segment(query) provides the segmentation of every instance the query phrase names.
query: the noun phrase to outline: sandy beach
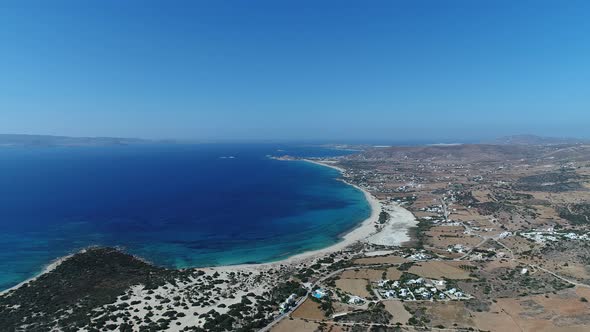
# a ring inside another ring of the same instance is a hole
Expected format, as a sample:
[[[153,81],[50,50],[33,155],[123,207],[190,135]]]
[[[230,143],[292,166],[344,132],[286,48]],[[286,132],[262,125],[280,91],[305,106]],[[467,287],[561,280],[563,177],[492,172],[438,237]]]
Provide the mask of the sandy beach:
[[[390,219],[383,228],[377,231],[370,232],[360,239],[372,244],[388,246],[399,246],[411,240],[408,229],[415,226],[418,223],[412,213],[398,204],[393,202],[387,203],[383,203],[378,200],[366,190],[345,180],[344,182],[356,188],[364,193],[367,200],[370,204],[372,209],[372,213],[370,217],[361,224],[360,229],[368,221],[377,222],[380,211],[384,210],[390,215]],[[345,169],[334,165],[328,162],[320,162],[308,159],[304,159],[304,161],[331,168],[344,173]],[[354,243],[354,240],[348,244]],[[347,241],[345,236],[344,241]]]
[[[328,247],[316,250],[308,251],[277,261],[257,264],[243,264],[224,266],[217,266],[202,268],[208,270],[213,270],[222,272],[235,272],[240,270],[249,269],[253,270],[266,269],[278,267],[281,265],[293,265],[302,263],[306,261],[311,261],[331,253],[340,251],[357,242],[365,240],[376,233],[375,225],[378,220],[382,206],[378,199],[362,188],[349,182],[343,181],[347,184],[356,188],[361,191],[364,195],[371,208],[371,215],[356,227],[344,235],[340,241]],[[326,163],[321,163],[313,160],[301,159],[303,161],[331,168],[337,170],[343,174],[345,169]]]
[[[340,241],[328,247],[316,250],[303,252],[279,261],[256,264],[245,264],[224,266],[209,267],[205,269],[226,272],[234,272],[246,269],[257,270],[262,269],[275,268],[281,265],[293,265],[300,264],[307,261],[311,261],[334,252],[340,251],[357,242],[362,241],[379,245],[399,246],[410,240],[408,229],[416,225],[416,220],[412,213],[395,203],[387,204],[382,204],[379,200],[366,190],[356,185],[343,180],[347,184],[361,191],[364,195],[371,208],[371,215],[356,227],[344,235]],[[391,215],[389,222],[382,229],[378,230],[375,227],[378,221],[379,215],[383,208]],[[304,159],[299,160],[338,170],[342,175],[347,170],[327,162],[319,162],[314,160]]]
[[[206,271],[233,272],[248,270],[255,271],[276,268],[282,265],[294,265],[311,261],[329,254],[343,250],[355,243],[362,241],[382,245],[400,245],[410,239],[407,233],[407,229],[413,225],[414,219],[413,215],[408,211],[398,206],[384,205],[375,197],[366,190],[356,185],[343,180],[347,184],[361,191],[364,195],[371,208],[371,213],[369,217],[363,221],[356,227],[343,235],[340,241],[328,247],[316,250],[308,251],[291,256],[282,260],[266,263],[230,265],[222,266],[200,267],[198,268]],[[26,283],[36,279],[43,274],[51,271],[57,267],[62,262],[73,255],[73,254],[59,258],[51,263],[38,275],[1,292],[0,295],[4,294],[21,286]],[[375,227],[382,209],[387,210],[391,215],[390,221],[385,227],[378,231]],[[346,172],[343,168],[333,165],[328,162],[319,162],[314,160],[304,159],[302,161],[307,162],[337,170],[342,173]]]
[[[364,240],[369,243],[378,245],[391,246],[401,246],[402,244],[411,240],[408,229],[417,225],[417,221],[412,213],[395,202],[383,203],[378,200],[366,190],[345,180],[344,182],[356,188],[364,193],[367,200],[370,204],[372,209],[372,213],[370,217],[361,224],[359,228],[363,228],[366,222],[371,221],[369,224],[377,222],[380,211],[384,210],[390,215],[390,219],[383,228],[378,231],[374,229],[359,240]],[[344,173],[345,169],[332,164],[329,162],[320,162],[308,159],[304,159],[304,161],[331,168]],[[356,237],[353,235],[351,242],[347,243],[349,245],[355,242]],[[343,242],[347,241],[346,236]],[[366,232],[369,231],[367,226]],[[358,235],[362,235],[360,231]]]
[[[204,321],[201,316],[213,310],[219,314],[224,314],[230,310],[229,306],[240,303],[242,297],[251,294],[261,296],[278,282],[273,273],[266,273],[272,270],[289,273],[302,268],[332,253],[344,251],[353,244],[360,242],[393,246],[400,245],[408,239],[407,230],[415,220],[413,214],[394,203],[383,204],[365,189],[349,182],[344,177],[339,179],[361,191],[371,208],[371,215],[341,237],[340,241],[326,248],[300,253],[279,261],[265,263],[207,267],[197,267],[193,270],[189,268],[185,271],[193,274],[197,270],[204,272],[203,276],[195,274],[169,285],[161,285],[154,289],[146,289],[144,284],[133,285],[126,293],[126,297],[118,297],[114,305],[125,305],[129,307],[115,312],[122,315],[127,310],[132,310],[140,316],[145,318],[150,312],[154,320],[166,319],[166,312],[173,309],[181,314],[174,325],[168,327],[168,331],[179,332],[195,324],[201,325]],[[217,300],[206,305],[194,306],[173,306],[167,305],[165,309],[158,297],[166,299],[176,298],[181,299],[201,293],[203,285],[218,278],[224,282],[220,284],[214,283]],[[40,274],[0,293],[0,295],[10,296],[9,292],[52,271],[74,254],[56,260],[47,265]],[[382,210],[387,211],[392,218],[384,225],[378,225],[379,214]],[[335,165],[309,160],[302,161],[336,169],[344,175],[347,171]],[[98,307],[98,312],[110,312],[113,303]],[[387,254],[386,250],[375,250],[364,254],[371,256]],[[107,324],[120,325],[124,321],[119,318],[107,320]],[[235,275],[239,275],[240,282],[231,282]],[[218,306],[221,302],[224,306]],[[146,305],[152,310],[146,309]]]
[[[389,246],[400,246],[407,242],[412,241],[409,233],[409,229],[417,225],[417,221],[412,213],[395,202],[391,202],[382,206],[383,210],[389,214],[390,219],[380,231],[368,237],[366,241],[371,244]]]

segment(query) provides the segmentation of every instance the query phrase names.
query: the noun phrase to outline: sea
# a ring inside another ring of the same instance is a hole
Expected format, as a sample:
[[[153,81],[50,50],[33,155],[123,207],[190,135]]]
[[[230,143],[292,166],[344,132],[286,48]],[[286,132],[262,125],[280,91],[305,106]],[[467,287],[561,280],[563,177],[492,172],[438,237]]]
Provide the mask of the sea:
[[[361,191],[340,181],[340,173],[334,169],[302,161],[282,161],[268,158],[272,156],[324,157],[343,155],[353,152],[308,145],[281,144],[155,144],[81,147],[0,147],[0,290],[6,289],[38,274],[52,261],[90,246],[114,246],[158,265],[170,268],[183,268],[269,262],[280,260],[302,252],[324,248],[340,241],[342,235],[371,215],[370,207]]]

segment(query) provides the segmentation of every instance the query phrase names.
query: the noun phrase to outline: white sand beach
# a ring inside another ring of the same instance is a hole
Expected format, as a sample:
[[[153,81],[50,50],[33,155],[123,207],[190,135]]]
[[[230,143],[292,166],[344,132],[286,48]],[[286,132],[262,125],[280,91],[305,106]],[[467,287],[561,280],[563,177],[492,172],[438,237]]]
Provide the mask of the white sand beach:
[[[355,243],[360,241],[378,245],[391,246],[399,246],[410,240],[409,229],[417,224],[415,218],[411,212],[394,203],[383,205],[379,200],[366,190],[354,184],[344,181],[346,183],[362,191],[371,208],[371,215],[355,228],[343,236],[342,240],[330,246],[325,248],[301,253],[282,260],[268,263],[254,264],[245,264],[226,266],[210,267],[205,269],[226,272],[233,272],[242,271],[245,269],[255,270],[275,268],[281,265],[294,265],[314,260],[329,254],[343,250]],[[318,161],[306,159],[302,159],[301,161],[332,168],[344,174],[346,170],[333,164],[328,161]],[[378,223],[379,214],[383,208],[390,214],[390,219],[384,227],[379,230],[374,226]]]
[[[415,219],[411,213],[395,203],[382,204],[379,200],[366,190],[349,182],[344,178],[344,182],[362,191],[371,209],[370,216],[349,232],[343,235],[340,241],[326,248],[301,253],[282,260],[268,263],[209,267],[196,269],[206,272],[203,276],[190,278],[176,281],[176,285],[165,285],[150,291],[157,295],[166,298],[182,298],[198,290],[207,279],[216,276],[226,282],[216,285],[218,299],[207,305],[197,307],[193,306],[187,307],[175,306],[174,309],[185,314],[168,330],[181,332],[183,328],[196,324],[201,324],[205,321],[199,316],[213,310],[219,313],[224,313],[228,310],[228,305],[238,303],[245,294],[261,295],[276,283],[272,273],[266,273],[270,270],[298,269],[332,253],[344,251],[353,244],[360,242],[393,246],[397,246],[409,240],[408,228],[414,225]],[[147,315],[146,303],[151,308],[157,308],[160,304],[155,295],[146,300],[150,290],[145,289],[143,285],[135,285],[126,292],[126,298],[121,297],[116,300],[115,305],[126,304],[142,317]],[[42,273],[11,288],[3,291],[0,295],[5,294],[55,269],[72,255],[60,258],[47,266]],[[164,308],[153,310],[154,320],[164,318],[165,312],[173,308],[168,305]],[[391,217],[385,225],[378,225],[379,214],[383,210],[387,211]],[[345,175],[345,170],[335,165],[309,160],[304,161],[335,169]],[[242,276],[240,282],[229,282],[234,274]],[[117,317],[116,321],[109,320],[108,324],[120,324],[124,321]],[[387,250],[376,251],[369,255],[387,254]],[[99,310],[106,311],[112,305],[105,305]],[[218,303],[223,303],[225,307],[220,307]],[[122,313],[128,309],[120,309]]]
[[[416,226],[417,222],[414,216],[411,212],[396,203],[393,202],[383,205],[383,209],[390,215],[390,219],[380,231],[368,237],[366,241],[371,244],[389,246],[399,246],[411,240],[409,233],[409,229]]]
[[[387,203],[381,203],[372,195],[366,190],[358,186],[345,181],[348,184],[360,190],[364,193],[367,200],[370,204],[372,209],[371,217],[363,222],[364,225],[370,218],[373,222],[377,222],[379,213],[383,210],[390,215],[390,219],[383,228],[376,232],[374,228],[367,235],[360,239],[372,244],[387,246],[400,246],[404,243],[410,241],[409,229],[417,225],[417,221],[412,213],[398,204],[393,202]],[[305,159],[305,161],[332,168],[344,173],[345,169],[332,164],[332,162],[321,162]],[[348,244],[355,242],[354,240]],[[346,236],[344,241],[346,241]]]
[[[330,254],[341,251],[354,244],[361,241],[379,245],[394,246],[398,246],[405,242],[410,240],[408,233],[408,229],[416,224],[415,219],[411,212],[397,205],[388,204],[384,205],[375,197],[366,190],[354,184],[348,182],[344,180],[344,182],[362,191],[371,208],[371,213],[369,217],[363,221],[355,228],[343,235],[342,240],[328,247],[316,250],[304,252],[279,261],[255,264],[244,264],[224,266],[217,266],[198,268],[207,271],[229,272],[250,271],[261,271],[279,267],[282,265],[295,265],[309,262]],[[50,264],[38,275],[4,291],[0,292],[0,295],[4,294],[36,279],[43,274],[51,271],[61,264],[65,260],[73,255],[69,255],[60,258]],[[384,209],[389,213],[391,217],[389,221],[385,226],[378,230],[376,227],[380,212]],[[346,170],[327,161],[320,162],[313,160],[304,159],[303,161],[335,169],[344,174]]]
[[[225,266],[219,266],[204,268],[207,270],[211,270],[227,272],[233,272],[242,271],[245,269],[251,269],[255,270],[273,268],[283,265],[293,265],[317,259],[331,253],[340,251],[357,242],[365,240],[376,233],[375,223],[377,223],[381,209],[381,204],[378,199],[362,188],[345,181],[344,182],[362,191],[371,208],[371,215],[348,233],[344,234],[340,241],[328,247],[316,250],[303,252],[279,261],[256,264],[244,264]],[[315,161],[309,160],[304,161],[331,168],[344,172],[345,170],[336,166]]]

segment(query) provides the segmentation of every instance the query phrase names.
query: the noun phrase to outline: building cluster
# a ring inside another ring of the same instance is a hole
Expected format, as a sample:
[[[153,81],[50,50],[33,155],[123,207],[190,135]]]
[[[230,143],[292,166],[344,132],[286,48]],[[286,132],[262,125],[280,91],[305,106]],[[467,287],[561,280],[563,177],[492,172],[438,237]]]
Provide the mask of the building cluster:
[[[433,257],[429,254],[428,254],[422,250],[422,251],[414,253],[412,255],[405,257],[408,259],[414,261],[423,261],[431,259]]]
[[[289,310],[296,302],[297,296],[296,294],[292,294],[282,303],[279,305],[280,312],[285,312]]]
[[[346,301],[348,304],[355,305],[361,305],[363,304],[367,301],[361,297],[353,295],[349,295],[346,297]],[[330,296],[330,293],[326,290],[321,288],[317,288],[311,294],[314,298],[321,299],[327,296]]]
[[[386,299],[415,300],[434,300],[457,299],[466,299],[471,298],[455,287],[451,288],[447,288],[447,284],[446,280],[427,279],[421,277],[416,279],[411,279],[403,281],[382,280],[376,283],[377,288],[376,289],[380,296]]]
[[[348,300],[348,304],[357,305],[361,305],[365,303],[365,299],[362,298],[358,296],[353,296],[355,295],[351,296],[350,296]]]
[[[465,246],[462,244],[457,244],[453,245],[449,245],[447,248],[447,251],[453,253],[457,253],[461,254],[469,252],[471,249],[471,247]]]
[[[429,206],[422,208],[419,209],[419,211],[428,212],[437,214],[442,215],[444,211],[443,210],[443,206],[441,205],[429,205]]]
[[[533,241],[537,243],[556,242],[568,240],[579,240],[586,241],[590,240],[590,233],[580,233],[569,231],[565,231],[563,230],[557,231],[551,228],[547,228],[549,229],[542,231],[538,231],[522,232],[518,234],[523,237]]]

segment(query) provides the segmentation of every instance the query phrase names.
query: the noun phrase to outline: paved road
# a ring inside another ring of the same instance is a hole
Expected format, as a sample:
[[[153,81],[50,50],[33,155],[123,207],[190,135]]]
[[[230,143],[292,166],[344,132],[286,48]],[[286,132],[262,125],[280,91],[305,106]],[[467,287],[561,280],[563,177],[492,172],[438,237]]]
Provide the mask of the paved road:
[[[270,331],[271,328],[277,324],[283,319],[289,315],[293,312],[307,300],[310,295],[313,288],[328,279],[338,274],[347,270],[352,270],[357,269],[362,267],[359,266],[354,266],[336,270],[323,277],[319,279],[310,286],[305,296],[298,300],[294,306],[287,311],[283,313],[276,317],[273,321],[263,328],[258,331],[265,332]],[[363,265],[362,268],[370,268],[387,266],[391,266],[393,264],[375,264],[373,265]]]
[[[400,327],[396,324],[392,324],[388,323],[387,324],[373,323],[351,322],[340,322],[329,320],[325,320],[327,321],[322,321],[320,322],[331,324],[343,326],[355,326],[374,327],[372,326],[379,327],[389,327],[396,328]],[[463,328],[438,328],[432,327],[427,330],[430,331],[465,331],[465,329]],[[312,320],[310,321],[314,321],[316,320]],[[318,322],[320,321],[315,321]]]
[[[524,263],[522,264],[526,264],[535,268],[541,270],[554,276],[555,277],[572,284],[581,287],[590,288],[590,285],[585,284],[570,280],[555,273],[551,271],[534,264],[530,264]]]

